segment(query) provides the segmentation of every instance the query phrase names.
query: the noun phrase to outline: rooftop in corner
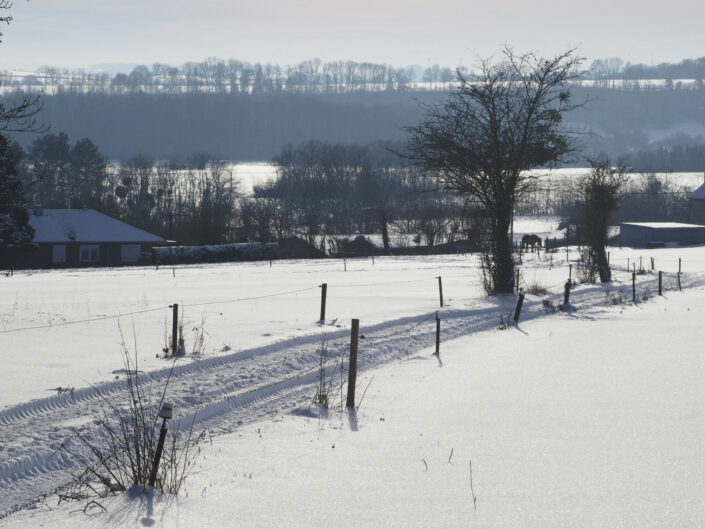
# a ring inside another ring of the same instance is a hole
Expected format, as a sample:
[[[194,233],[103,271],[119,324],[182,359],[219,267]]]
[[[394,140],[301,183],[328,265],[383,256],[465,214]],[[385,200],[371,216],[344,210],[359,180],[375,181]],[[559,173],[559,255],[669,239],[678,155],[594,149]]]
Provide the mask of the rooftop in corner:
[[[51,209],[37,210],[30,215],[30,223],[35,229],[34,243],[57,243],[76,242],[89,243],[102,242],[163,243],[165,239],[125,223],[92,209],[81,208],[83,209]]]
[[[692,224],[673,222],[622,222],[621,225],[637,226],[658,229],[687,228],[703,228],[704,226],[696,224]]]

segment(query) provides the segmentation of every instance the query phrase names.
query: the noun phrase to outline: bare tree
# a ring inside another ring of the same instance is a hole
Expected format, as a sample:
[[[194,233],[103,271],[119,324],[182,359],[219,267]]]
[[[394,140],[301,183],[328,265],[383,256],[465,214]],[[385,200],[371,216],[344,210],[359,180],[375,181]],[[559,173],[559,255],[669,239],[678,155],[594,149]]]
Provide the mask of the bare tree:
[[[583,218],[585,236],[588,248],[583,260],[590,278],[594,278],[596,271],[599,275],[601,282],[609,282],[611,278],[611,272],[606,254],[606,247],[608,240],[608,229],[610,217],[618,207],[620,200],[619,193],[625,182],[624,174],[625,168],[622,164],[612,167],[607,159],[599,161],[589,160],[591,171],[580,183],[580,188],[584,203]]]
[[[45,132],[48,128],[36,121],[36,116],[41,109],[40,104],[40,95],[27,92],[18,93],[9,105],[0,102],[0,131],[7,132]],[[7,10],[11,8],[12,4],[11,0],[0,0],[0,10]],[[9,24],[13,18],[9,15],[5,16],[0,15],[0,23],[4,23]]]
[[[440,181],[441,185],[479,202],[485,210],[487,235],[485,252],[486,290],[490,293],[507,293],[513,290],[514,266],[509,231],[515,202],[531,181],[528,169],[557,165],[575,150],[574,142],[562,122],[563,114],[577,107],[572,103],[568,82],[578,77],[577,68],[582,60],[572,49],[551,58],[541,58],[532,53],[518,54],[506,47],[500,60],[485,59],[480,62],[476,73],[466,74],[457,70],[459,87],[453,90],[445,102],[432,106],[425,106],[426,116],[418,126],[408,128],[407,156]]]

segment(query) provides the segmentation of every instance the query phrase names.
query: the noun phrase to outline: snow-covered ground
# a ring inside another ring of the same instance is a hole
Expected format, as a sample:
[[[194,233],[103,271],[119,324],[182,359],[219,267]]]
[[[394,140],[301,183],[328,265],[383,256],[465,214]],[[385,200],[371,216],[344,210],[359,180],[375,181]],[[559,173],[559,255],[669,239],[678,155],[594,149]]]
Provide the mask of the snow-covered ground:
[[[363,327],[410,316],[426,316],[439,308],[437,275],[442,277],[445,309],[475,309],[489,304],[482,296],[481,278],[476,256],[384,257],[340,260],[303,260],[189,266],[16,272],[13,277],[0,277],[0,339],[5,373],[9,374],[0,397],[0,407],[51,395],[56,387],[79,387],[114,379],[122,367],[119,343],[123,340],[136,351],[142,370],[162,369],[168,364],[158,356],[168,341],[171,330],[171,303],[180,304],[188,352],[193,352],[194,343],[202,328],[206,342],[200,354],[179,361],[188,363],[258,347],[284,339],[322,334],[349,327],[352,318],[359,318]],[[626,269],[628,259],[650,269],[650,256],[655,256],[656,268],[668,273],[665,282],[675,283],[673,273],[678,271],[678,257],[683,257],[683,272],[705,271],[705,256],[700,248],[637,250],[611,249],[612,264]],[[520,274],[526,288],[537,283],[558,296],[569,273],[565,250],[547,254],[525,254]],[[330,325],[320,328],[320,284],[328,283],[326,319]],[[497,320],[515,301],[507,300],[507,307],[493,309],[492,319]],[[629,284],[628,273],[617,270],[617,279]],[[568,256],[573,264],[578,256],[577,248],[570,248]],[[655,282],[654,276],[639,276],[639,281]]]
[[[571,264],[575,280],[577,249],[537,255],[524,255],[520,273],[523,287],[545,287],[549,292],[527,296],[519,325],[497,330],[515,309],[516,296],[483,298],[476,256],[439,256],[318,261],[291,261],[174,267],[26,272],[0,278],[0,347],[4,370],[0,417],[0,513],[60,485],[72,463],[56,448],[73,427],[91,428],[100,393],[118,398],[124,390],[118,321],[131,351],[135,346],[148,389],[161,388],[171,364],[158,357],[172,301],[184,306],[188,343],[204,317],[207,342],[203,353],[179,359],[169,389],[177,420],[187,420],[201,401],[197,425],[214,430],[213,440],[179,498],[115,496],[101,501],[109,512],[94,516],[71,512],[83,505],[57,505],[54,497],[0,520],[0,527],[154,526],[174,527],[701,527],[705,521],[705,433],[700,416],[705,406],[704,369],[698,344],[703,342],[705,304],[705,247],[644,250],[610,248],[616,278],[612,286],[577,285],[570,296],[575,312],[545,313],[543,299],[559,304]],[[332,356],[346,355],[351,317],[361,319],[359,399],[369,385],[356,417],[334,413],[323,419],[310,409],[320,346],[325,336]],[[632,305],[627,260],[650,270],[652,257],[664,276],[665,296],[656,297],[657,274],[637,275],[638,304]],[[320,283],[328,283],[327,326],[318,326]],[[440,360],[432,356],[436,309],[443,323]],[[675,291],[679,257],[682,261],[682,292]],[[437,278],[443,277],[444,308],[439,307]],[[470,482],[470,459],[478,507],[474,510]],[[74,394],[57,394],[58,387],[76,387]]]

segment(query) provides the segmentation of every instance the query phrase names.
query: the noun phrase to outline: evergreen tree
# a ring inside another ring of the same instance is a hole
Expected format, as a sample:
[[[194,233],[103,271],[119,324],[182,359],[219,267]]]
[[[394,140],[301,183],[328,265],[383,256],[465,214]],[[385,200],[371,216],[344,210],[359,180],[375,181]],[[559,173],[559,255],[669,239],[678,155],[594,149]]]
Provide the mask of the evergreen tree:
[[[33,198],[44,207],[56,207],[65,208],[71,206],[70,201],[71,196],[69,170],[70,158],[70,146],[68,136],[62,132],[57,134],[48,134],[35,138],[28,152],[29,169],[28,174],[31,182],[37,182],[33,189],[37,195]]]
[[[97,146],[87,137],[74,144],[70,151],[69,166],[71,177],[71,198],[70,202],[72,207],[87,206],[95,208],[101,206],[105,188],[107,175],[105,159],[100,152]]]
[[[34,236],[34,229],[29,223],[29,212],[25,205],[24,188],[17,172],[17,165],[21,155],[19,150],[14,149],[6,137],[0,134],[0,249],[4,252],[9,249],[28,248]]]

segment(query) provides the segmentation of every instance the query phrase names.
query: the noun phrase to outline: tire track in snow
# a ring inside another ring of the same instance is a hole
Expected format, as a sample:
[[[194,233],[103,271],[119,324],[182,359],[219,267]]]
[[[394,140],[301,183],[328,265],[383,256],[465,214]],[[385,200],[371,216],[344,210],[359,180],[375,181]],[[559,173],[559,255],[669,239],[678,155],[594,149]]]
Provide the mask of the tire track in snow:
[[[182,416],[176,418],[183,427],[190,425],[195,416],[194,424],[198,429],[217,425],[224,417],[233,416],[232,424],[244,424],[255,420],[265,414],[294,408],[301,401],[290,402],[290,397],[315,384],[318,374],[319,351],[324,332],[320,334],[286,340],[269,346],[238,352],[227,356],[175,367],[170,382],[168,397]],[[0,484],[7,492],[0,501],[0,513],[15,508],[28,498],[53,491],[68,478],[66,471],[71,469],[71,462],[59,449],[60,443],[71,435],[71,429],[77,421],[83,419],[82,427],[87,431],[96,427],[90,420],[99,410],[101,398],[115,399],[127,388],[124,380],[74,391],[74,395],[61,395],[26,403],[0,413],[0,433],[5,445],[15,448],[0,466]],[[431,321],[424,327],[418,325],[429,317],[423,314],[361,328],[366,335],[385,334],[381,341],[360,342],[358,366],[359,371],[417,352],[420,347],[432,346],[436,325]],[[444,331],[444,339],[450,339],[467,333],[467,318],[487,320],[488,307],[474,311],[447,311],[444,315],[448,322]],[[140,376],[146,392],[155,395],[160,392],[171,370],[165,369]],[[329,351],[347,347],[350,330],[344,329],[325,334]],[[195,400],[196,388],[203,388],[203,392]],[[494,319],[485,326],[494,327]]]
[[[320,345],[325,335],[330,359],[342,348],[345,359],[349,335],[347,328],[284,340],[270,345],[139,375],[146,393],[157,396],[171,373],[167,397],[181,415],[175,418],[182,429],[193,425],[198,429],[226,424],[236,427],[253,422],[268,414],[289,412],[313,396],[312,387],[317,381]],[[3,462],[0,466],[0,485],[5,490],[0,503],[0,513],[6,513],[24,504],[27,499],[50,493],[66,481],[73,462],[58,447],[78,421],[85,432],[97,428],[90,419],[99,411],[101,399],[119,400],[125,392],[126,380],[119,380],[77,390],[68,395],[59,395],[21,404],[0,412],[0,437],[3,441]],[[399,319],[368,326],[362,325],[357,369],[361,372],[414,354],[435,344],[435,323],[430,314]],[[477,309],[444,308],[440,311],[443,341],[480,331],[497,328],[501,315],[505,317],[514,310],[515,296],[496,296]],[[606,288],[599,286],[588,286],[571,293],[571,300],[580,310],[604,304]],[[526,297],[521,322],[545,315],[540,298]],[[687,280],[688,287],[703,285],[703,278]],[[649,278],[639,284],[650,287],[657,280]],[[632,285],[618,284],[616,290],[630,289]],[[555,293],[552,298],[563,297]]]

